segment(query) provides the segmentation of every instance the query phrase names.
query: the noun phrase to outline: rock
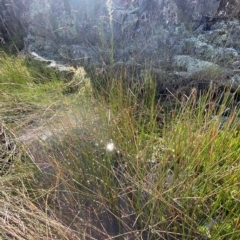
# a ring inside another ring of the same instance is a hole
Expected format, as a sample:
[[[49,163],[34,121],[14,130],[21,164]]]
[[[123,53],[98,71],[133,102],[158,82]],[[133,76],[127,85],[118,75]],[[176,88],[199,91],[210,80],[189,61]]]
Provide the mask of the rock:
[[[1,0],[0,3],[0,36],[1,42],[4,42],[9,43],[8,48],[9,52],[14,52],[18,51],[18,49],[22,50],[24,46],[23,45],[23,39],[24,37],[27,33],[27,31],[29,24],[25,15],[27,9],[26,5],[27,1],[25,0],[13,2],[9,0]]]
[[[188,38],[190,39],[185,39],[183,42],[182,52],[184,52],[202,59],[203,60],[225,65],[225,66],[237,60],[238,60],[238,53],[234,48],[218,47],[210,44],[209,45],[205,39],[205,35],[203,36],[199,36],[198,38],[194,37]]]
[[[53,68],[53,69],[66,77],[66,79],[70,79],[74,76],[74,72],[72,68],[62,64],[58,63],[54,60],[50,60],[42,57],[37,54],[38,53],[32,52],[31,52],[29,56],[34,60],[38,62],[40,62],[45,63],[47,68]]]
[[[55,60],[59,60],[59,57],[56,56],[58,47],[57,46],[53,40],[47,38],[41,37],[37,37],[29,33],[25,39],[24,37],[24,41],[25,51],[29,53],[34,52],[39,54],[40,55],[45,57],[46,58],[55,58]]]
[[[216,15],[218,16],[222,16],[230,18],[238,16],[238,15],[240,11],[240,5],[238,0],[220,0],[219,6]]]
[[[184,71],[190,74],[194,74],[200,72],[198,73],[205,71],[209,69],[209,68],[220,69],[218,65],[211,62],[205,61],[200,60],[189,56],[187,55],[176,55],[178,56],[174,56],[173,61],[174,67],[178,68],[184,72]]]
[[[235,19],[227,21],[221,21],[217,22],[207,34],[204,34],[204,37],[205,41],[212,45],[217,47],[221,47],[232,48],[239,53],[240,53],[240,47],[239,43],[240,31],[239,20]]]
[[[185,19],[188,23],[189,28],[193,29],[197,29],[201,24],[206,24],[205,17],[206,16],[211,16],[215,15],[219,6],[219,2],[215,0],[216,1],[210,1],[212,0],[206,1],[201,1],[183,0],[177,0],[175,1],[177,5],[181,10],[181,12],[185,18]]]
[[[232,63],[232,65],[234,69],[238,69],[240,66],[240,61],[236,61]]]
[[[228,85],[230,85],[232,90],[235,91],[239,90],[240,82],[240,71],[238,72],[236,72],[236,74],[230,78],[227,82],[228,82]]]
[[[32,52],[30,53],[34,60],[42,62],[44,62],[48,65],[45,66],[48,67],[53,68],[59,71],[60,72],[64,72],[71,73],[72,71],[72,69],[64,65],[56,63],[54,60],[49,60],[44,58],[40,56],[36,53],[34,52]]]
[[[226,82],[233,81],[238,84],[238,73],[229,71],[237,70],[233,63],[239,60],[240,46],[239,42],[240,34],[240,27],[238,14],[240,7],[235,0],[212,0],[206,1],[194,0],[137,0],[133,1],[127,0],[115,0],[111,1],[97,0],[51,0],[41,1],[35,0],[29,1],[23,0],[12,3],[12,0],[1,0],[0,5],[0,13],[2,18],[0,22],[1,42],[6,42],[15,36],[16,31],[20,32],[19,37],[24,40],[24,51],[28,53],[34,52],[45,59],[51,59],[50,66],[66,65],[71,65],[75,67],[83,66],[86,70],[100,69],[97,73],[120,68],[128,78],[138,78],[145,69],[158,69],[165,72],[166,80],[175,75],[174,81],[179,81],[183,78],[191,78],[191,75],[210,68],[222,69],[222,72],[226,68],[228,72]],[[160,77],[156,76],[158,81],[162,81]],[[58,69],[64,70],[63,66]]]

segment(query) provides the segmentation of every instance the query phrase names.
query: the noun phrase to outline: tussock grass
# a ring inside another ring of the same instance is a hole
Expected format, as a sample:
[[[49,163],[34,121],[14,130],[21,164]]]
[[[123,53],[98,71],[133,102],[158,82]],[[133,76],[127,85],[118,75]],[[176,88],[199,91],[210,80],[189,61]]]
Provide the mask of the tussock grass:
[[[46,120],[51,136],[41,140],[32,142],[28,147],[37,163],[41,161],[47,164],[48,168],[41,168],[42,172],[30,170],[22,172],[16,168],[17,175],[5,175],[1,187],[2,194],[0,199],[4,206],[11,200],[11,211],[7,214],[12,217],[12,222],[16,221],[16,209],[18,209],[21,221],[13,226],[11,224],[0,230],[7,236],[17,231],[19,236],[24,232],[29,232],[29,236],[37,238],[42,234],[50,239],[75,239],[72,234],[81,239],[236,239],[240,238],[239,225],[240,205],[239,186],[240,147],[239,130],[239,106],[233,106],[233,98],[227,91],[216,97],[212,88],[205,95],[197,94],[197,89],[193,89],[190,95],[180,100],[171,95],[171,105],[177,106],[169,108],[169,103],[163,99],[156,101],[155,81],[147,74],[142,82],[129,82],[118,77],[103,81],[96,82],[93,91],[67,96],[75,102],[68,106],[68,112],[57,122]],[[33,225],[38,230],[35,236],[31,231]],[[2,214],[0,218],[3,222],[7,215]],[[21,198],[21,202],[17,203],[16,199]],[[229,107],[228,115],[224,114]],[[13,176],[18,176],[16,182]]]
[[[0,143],[1,150],[0,167],[0,228],[0,235],[1,239],[48,239],[78,239],[73,230],[66,231],[66,227],[58,220],[54,213],[50,215],[36,204],[35,197],[39,198],[40,194],[45,194],[38,188],[36,192],[32,187],[39,172],[38,168],[33,161],[26,146],[15,141],[16,136],[8,129],[6,125],[1,122]]]
[[[0,235],[2,239],[61,239],[79,239],[75,233],[70,228],[67,232],[65,227],[52,212],[50,217],[43,209],[39,209],[33,202],[31,198],[28,194],[28,190],[30,190],[26,188],[26,178],[29,178],[29,181],[35,181],[31,176],[22,175],[17,177],[17,176],[9,178],[5,177],[1,179],[0,216],[1,225],[0,228]]]
[[[41,64],[37,65],[36,62],[33,66],[27,58],[10,56],[1,51],[0,62],[0,110],[0,114],[5,121],[12,122],[19,120],[23,121],[25,117],[32,113],[36,113],[36,111],[56,102],[63,98],[61,92],[64,88],[64,84],[58,76],[53,70],[44,68]]]
[[[99,215],[105,214],[103,218],[98,220],[104,225],[99,227],[103,235],[100,239],[107,239],[108,231],[103,232],[108,222],[105,216],[107,213],[115,217],[113,221],[117,229],[114,233],[122,237],[137,239],[141,236],[147,239],[216,239],[224,237],[235,237],[239,236],[238,228],[239,214],[238,210],[239,200],[237,195],[239,190],[239,109],[232,109],[226,119],[222,116],[233,100],[227,92],[213,101],[213,90],[197,99],[196,88],[184,101],[176,102],[176,109],[166,110],[163,102],[155,102],[155,93],[154,82],[148,82],[153,79],[148,79],[141,87],[132,85],[131,88],[122,81],[112,79],[110,86],[103,86],[103,89],[110,89],[94,98],[98,100],[92,105],[80,110],[87,118],[78,122],[78,127],[70,128],[61,142],[57,140],[53,145],[54,156],[53,161],[58,178],[65,182],[63,186],[73,187],[73,192],[79,191],[78,201],[94,209]],[[212,108],[206,108],[211,100]],[[94,113],[91,118],[91,113],[94,109]]]

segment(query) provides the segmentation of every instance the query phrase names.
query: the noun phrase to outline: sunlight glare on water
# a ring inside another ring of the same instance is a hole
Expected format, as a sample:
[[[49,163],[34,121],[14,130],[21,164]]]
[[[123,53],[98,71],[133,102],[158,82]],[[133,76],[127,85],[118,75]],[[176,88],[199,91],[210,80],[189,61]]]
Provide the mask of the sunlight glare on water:
[[[110,142],[108,143],[107,143],[106,147],[106,151],[110,152],[114,151],[115,147],[114,143]]]

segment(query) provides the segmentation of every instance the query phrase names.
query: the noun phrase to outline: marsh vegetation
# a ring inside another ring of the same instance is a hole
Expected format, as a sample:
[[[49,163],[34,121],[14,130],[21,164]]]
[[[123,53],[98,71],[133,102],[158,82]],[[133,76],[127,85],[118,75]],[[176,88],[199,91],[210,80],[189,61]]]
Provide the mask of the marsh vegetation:
[[[4,239],[146,239],[240,239],[240,139],[239,106],[234,103],[234,93],[222,91],[216,95],[215,87],[210,87],[202,94],[195,89],[179,98],[172,93],[165,97],[157,96],[155,80],[147,73],[142,82],[130,82],[121,80],[121,74],[98,80],[92,86],[87,79],[79,76],[80,69],[74,69],[69,79],[53,70],[32,62],[26,57],[5,55],[2,51],[0,59],[0,169],[0,236]]]

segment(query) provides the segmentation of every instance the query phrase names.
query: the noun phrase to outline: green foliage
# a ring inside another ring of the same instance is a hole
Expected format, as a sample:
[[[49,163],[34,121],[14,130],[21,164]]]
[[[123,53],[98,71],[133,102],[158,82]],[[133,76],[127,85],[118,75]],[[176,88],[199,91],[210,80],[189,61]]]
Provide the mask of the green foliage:
[[[156,101],[156,84],[150,73],[146,74],[142,81],[129,82],[120,74],[115,73],[107,77],[96,80],[88,92],[78,91],[74,94],[65,96],[69,101],[73,100],[64,114],[57,118],[62,121],[47,121],[48,127],[52,134],[50,138],[33,145],[32,153],[35,158],[41,159],[50,166],[45,172],[29,184],[28,195],[24,200],[39,204],[44,211],[52,210],[59,221],[66,225],[66,233],[70,228],[75,229],[81,239],[87,239],[87,234],[99,233],[97,239],[105,239],[111,237],[105,228],[107,221],[104,214],[112,215],[117,232],[123,239],[132,236],[132,239],[139,239],[142,233],[148,240],[161,239],[238,239],[240,235],[239,229],[240,203],[239,187],[240,179],[239,169],[240,163],[239,119],[240,109],[232,108],[233,98],[227,92],[216,97],[212,89],[204,95],[198,94],[195,89],[180,101],[176,99],[170,103],[162,100]],[[54,103],[57,98],[62,99],[62,84],[52,72],[43,74],[44,69],[39,71],[26,65],[23,59],[15,59],[5,56],[0,67],[1,84],[7,87],[0,98],[3,103],[8,98],[12,104],[14,97],[25,103],[37,104],[41,96],[45,98],[38,104]],[[79,69],[76,73],[71,86],[80,84]],[[228,107],[231,109],[227,117],[222,116]],[[86,228],[80,226],[83,221],[89,223]],[[68,209],[68,213],[64,215],[64,206]],[[90,87],[87,82],[84,86]]]
[[[37,110],[37,109],[46,107],[49,104],[53,104],[54,101],[58,102],[61,97],[62,99],[62,92],[64,88],[64,82],[54,70],[45,67],[41,64],[33,63],[28,59],[23,57],[10,56],[2,52],[0,59],[0,103],[2,107],[0,113],[6,121],[11,121],[17,118],[21,118],[28,114]]]
[[[121,227],[131,220],[120,217],[127,214],[129,208],[138,216],[137,226],[147,235],[147,239],[159,239],[159,236],[186,239],[202,238],[221,239],[225,236],[236,238],[240,235],[237,229],[239,218],[239,157],[240,151],[239,138],[237,126],[239,110],[233,111],[221,127],[223,119],[222,114],[227,107],[232,104],[227,93],[223,99],[221,95],[221,108],[205,109],[214,94],[210,91],[206,96],[200,96],[199,100],[194,93],[174,109],[163,114],[165,102],[155,102],[155,84],[151,76],[146,75],[142,83],[128,83],[115,78],[105,82],[95,93],[94,110],[98,120],[89,125],[89,120],[93,107],[88,105],[84,111],[86,118],[81,124],[82,131],[75,129],[67,134],[60,145],[56,142],[57,147],[63,157],[57,155],[56,159],[63,159],[57,165],[57,169],[64,181],[79,191],[81,202],[87,199],[89,203],[93,205],[97,202],[110,212],[113,212],[119,223],[119,231],[123,234]],[[115,151],[109,153],[106,149],[106,145],[114,143]],[[123,198],[126,200],[124,210],[121,202]],[[134,228],[129,227],[127,231],[135,231]],[[214,99],[216,106],[219,100]]]

